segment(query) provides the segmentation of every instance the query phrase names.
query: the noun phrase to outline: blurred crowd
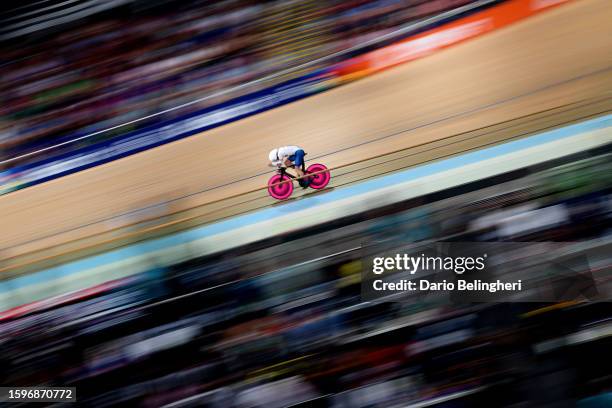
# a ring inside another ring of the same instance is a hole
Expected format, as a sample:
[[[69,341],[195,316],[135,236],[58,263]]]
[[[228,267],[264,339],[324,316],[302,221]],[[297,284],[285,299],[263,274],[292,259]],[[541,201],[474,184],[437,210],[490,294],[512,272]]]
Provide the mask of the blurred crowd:
[[[267,407],[417,407],[434,406],[557,407],[564,406],[597,407],[611,406],[612,381],[609,357],[612,323],[609,302],[451,304],[444,298],[407,298],[399,302],[379,301],[363,302],[360,296],[362,245],[371,240],[407,243],[434,241],[569,241],[582,248],[611,245],[612,205],[611,162],[610,153],[547,169],[534,169],[513,180],[489,180],[487,184],[469,185],[323,225],[309,231],[194,260],[130,278],[122,286],[82,300],[0,323],[0,383],[15,385],[47,384],[76,386],[81,406],[206,407],[226,408]],[[590,265],[600,290],[611,294],[610,251]],[[520,253],[512,263],[519,273],[523,266]]]
[[[0,81],[0,161],[152,115],[156,116],[89,137],[52,152],[54,154],[107,139],[141,127],[180,116],[270,85],[272,81],[259,81],[253,85],[237,87],[294,66],[350,48],[389,33],[410,22],[468,3],[473,0],[335,0],[315,1],[303,0],[281,1],[228,0],[216,1],[192,0],[186,1],[167,0],[150,2],[144,10],[133,8],[131,3],[108,12],[90,16],[75,24],[31,37],[1,42]],[[42,155],[12,162],[11,167],[52,153],[48,152]],[[285,75],[275,81],[291,78]],[[183,108],[173,109],[191,102]]]

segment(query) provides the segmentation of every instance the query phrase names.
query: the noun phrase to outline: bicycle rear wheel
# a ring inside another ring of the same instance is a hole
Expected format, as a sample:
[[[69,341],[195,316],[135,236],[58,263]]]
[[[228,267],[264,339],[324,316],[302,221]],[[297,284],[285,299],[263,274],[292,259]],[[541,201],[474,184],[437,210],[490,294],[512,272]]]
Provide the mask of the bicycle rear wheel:
[[[325,165],[317,163],[308,166],[306,173],[319,173],[314,175],[310,179],[310,183],[309,187],[316,189],[321,189],[327,186],[330,181],[331,177],[330,173]]]

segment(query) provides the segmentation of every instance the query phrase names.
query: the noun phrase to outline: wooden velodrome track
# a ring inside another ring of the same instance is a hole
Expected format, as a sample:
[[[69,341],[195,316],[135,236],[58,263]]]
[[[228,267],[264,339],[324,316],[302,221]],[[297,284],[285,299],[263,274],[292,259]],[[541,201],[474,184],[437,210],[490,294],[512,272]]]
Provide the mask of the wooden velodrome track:
[[[145,218],[177,213],[164,221],[184,227],[221,218],[275,203],[262,188],[271,174],[266,165],[267,152],[280,144],[298,144],[309,152],[307,159],[316,159],[335,169],[332,187],[441,157],[605,113],[612,109],[612,10],[609,0],[577,0],[498,31],[422,59],[313,97],[207,132],[56,180],[0,197],[2,233],[0,237],[0,271],[24,273],[35,260],[46,260],[87,248],[122,244],[142,234],[141,230],[126,226]],[[151,223],[137,226],[147,231]],[[152,205],[149,211],[134,211]],[[161,201],[169,204],[155,207]]]

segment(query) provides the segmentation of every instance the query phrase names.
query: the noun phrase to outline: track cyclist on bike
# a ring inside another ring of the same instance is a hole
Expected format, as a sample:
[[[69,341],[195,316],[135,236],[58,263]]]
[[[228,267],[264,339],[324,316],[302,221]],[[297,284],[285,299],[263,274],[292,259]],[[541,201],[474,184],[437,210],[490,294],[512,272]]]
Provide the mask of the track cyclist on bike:
[[[307,188],[310,183],[310,179],[302,178],[305,174],[303,169],[304,165],[304,159],[305,153],[303,149],[297,146],[284,146],[282,147],[276,148],[270,151],[269,156],[270,163],[269,166],[274,167],[287,167],[294,166],[294,169],[298,177],[301,177],[298,181],[301,187]]]

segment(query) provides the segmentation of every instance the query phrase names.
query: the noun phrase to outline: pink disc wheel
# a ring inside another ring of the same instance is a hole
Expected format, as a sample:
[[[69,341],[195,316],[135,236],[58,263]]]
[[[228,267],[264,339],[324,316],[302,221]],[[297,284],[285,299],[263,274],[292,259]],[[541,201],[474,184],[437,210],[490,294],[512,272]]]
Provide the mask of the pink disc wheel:
[[[280,174],[276,174],[269,179],[268,184],[268,191],[271,196],[276,199],[280,200],[284,200],[290,197],[292,193],[294,188],[292,180],[287,176],[281,176]],[[282,181],[286,181],[284,183],[278,184]]]
[[[321,189],[327,186],[331,178],[331,176],[325,165],[316,163],[317,164],[311,164],[307,169],[307,173],[319,173],[312,176],[309,187],[316,189]]]

